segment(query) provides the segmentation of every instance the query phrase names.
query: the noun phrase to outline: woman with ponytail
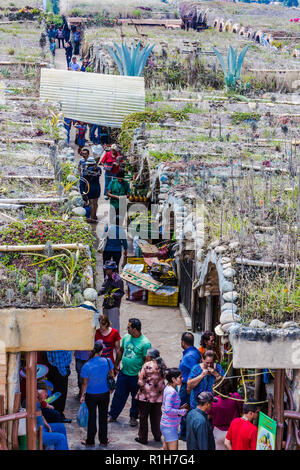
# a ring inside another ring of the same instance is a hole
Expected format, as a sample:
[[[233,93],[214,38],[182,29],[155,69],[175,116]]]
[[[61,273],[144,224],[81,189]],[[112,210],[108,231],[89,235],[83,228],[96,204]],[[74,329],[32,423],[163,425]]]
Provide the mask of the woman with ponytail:
[[[103,346],[102,341],[96,341],[90,355],[90,359],[85,363],[81,370],[82,386],[80,403],[86,402],[89,413],[87,435],[87,439],[80,442],[84,445],[94,447],[95,445],[95,437],[97,432],[96,417],[96,411],[98,406],[99,429],[98,433],[100,445],[105,446],[108,444],[107,433],[107,418],[110,394],[107,381],[108,374],[112,374],[113,366],[111,359],[103,357],[101,357]]]
[[[148,444],[148,417],[150,416],[151,431],[154,437],[155,441],[160,442],[161,440],[160,421],[161,417],[161,409],[165,385],[164,381],[166,366],[157,349],[153,348],[148,350],[144,365],[139,373],[138,385],[140,387],[136,397],[138,401],[139,411],[139,432],[138,436],[135,440],[142,444]]]

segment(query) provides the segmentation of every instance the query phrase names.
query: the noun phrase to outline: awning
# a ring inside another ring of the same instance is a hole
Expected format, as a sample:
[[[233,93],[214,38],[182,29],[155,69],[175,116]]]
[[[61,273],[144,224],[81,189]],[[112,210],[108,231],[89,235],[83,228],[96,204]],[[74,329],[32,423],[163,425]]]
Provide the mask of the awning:
[[[124,119],[128,114],[145,110],[145,86],[143,77],[136,77],[104,74],[48,69],[41,69],[40,96],[40,100],[52,103],[61,103],[61,109],[65,117],[80,121],[87,123],[91,123],[116,128],[120,128]]]

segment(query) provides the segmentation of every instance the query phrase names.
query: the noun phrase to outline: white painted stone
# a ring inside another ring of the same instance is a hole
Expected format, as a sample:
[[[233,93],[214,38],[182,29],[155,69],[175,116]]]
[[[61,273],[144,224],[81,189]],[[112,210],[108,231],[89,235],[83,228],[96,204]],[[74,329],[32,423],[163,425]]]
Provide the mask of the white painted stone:
[[[222,326],[223,325],[219,324],[214,328],[215,333],[219,336],[223,336],[224,334],[224,330],[223,332]]]
[[[238,297],[238,293],[235,291],[230,291],[232,292],[227,292],[223,294],[223,298],[225,301],[226,302],[234,302],[236,301]]]
[[[77,195],[75,196],[71,199],[71,201],[73,206],[76,207],[83,207],[84,203],[82,198],[81,195]]]
[[[227,248],[223,246],[218,246],[215,248],[215,252],[218,254],[221,254],[225,252],[226,252]]]
[[[292,328],[299,328],[299,326],[296,322],[290,321],[286,321],[288,322],[284,322],[282,326],[283,329]]]
[[[98,294],[96,290],[92,288],[88,288],[84,290],[83,295],[85,299],[92,302],[96,300],[98,296]]]
[[[222,294],[223,293],[229,292],[234,290],[234,285],[233,283],[229,281],[224,281],[221,287]]]
[[[232,250],[237,249],[239,246],[239,242],[232,242],[229,244],[229,248]]]
[[[249,327],[254,328],[264,328],[268,325],[267,324],[258,319],[254,319],[250,322]]]
[[[232,278],[236,275],[236,271],[232,268],[229,268],[223,271],[223,273],[224,277],[227,278]]]
[[[237,309],[237,307],[234,303],[228,302],[226,302],[221,308],[221,312],[226,311],[227,311],[227,310],[231,312],[236,313]]]
[[[86,214],[86,212],[84,208],[82,207],[76,207],[72,209],[72,213],[77,216],[84,217]]]
[[[232,261],[231,260],[229,257],[222,257],[222,259],[220,261],[221,265],[222,263],[223,265],[228,263]]]
[[[227,333],[231,327],[237,324],[236,322],[229,322],[231,323],[227,323],[223,325],[222,326],[222,330],[225,332],[223,333]]]
[[[230,262],[228,263],[227,263],[222,266],[223,267],[223,271],[224,270],[228,269],[232,267],[231,262]]]
[[[213,249],[218,246],[219,242],[220,241],[216,240],[214,241],[210,244],[208,248],[211,249]]]
[[[239,322],[241,321],[241,317],[237,314],[229,312],[230,311],[226,311],[222,313],[220,317],[220,321],[222,325],[227,323],[234,322]]]

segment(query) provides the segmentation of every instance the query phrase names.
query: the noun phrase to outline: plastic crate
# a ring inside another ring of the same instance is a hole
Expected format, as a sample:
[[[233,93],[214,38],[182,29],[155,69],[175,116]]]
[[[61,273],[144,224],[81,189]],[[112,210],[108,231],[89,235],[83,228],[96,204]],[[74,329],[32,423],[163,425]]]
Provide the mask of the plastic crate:
[[[158,306],[177,307],[178,305],[178,299],[179,289],[177,286],[177,292],[169,296],[161,295],[156,294],[150,291],[148,291],[148,299],[147,304],[150,306]]]
[[[135,257],[127,257],[127,263],[130,264],[143,264],[144,266],[143,271],[145,274],[148,270],[148,266],[144,259],[145,258]]]

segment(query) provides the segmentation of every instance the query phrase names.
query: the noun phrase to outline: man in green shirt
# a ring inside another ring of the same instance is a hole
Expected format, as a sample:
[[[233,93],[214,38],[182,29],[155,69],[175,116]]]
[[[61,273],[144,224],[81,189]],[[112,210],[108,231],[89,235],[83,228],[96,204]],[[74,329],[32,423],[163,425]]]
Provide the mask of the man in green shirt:
[[[124,218],[124,214],[120,214],[120,208],[123,213],[124,209],[126,212],[126,206],[121,203],[121,208],[120,203],[122,198],[126,198],[130,193],[130,186],[128,182],[124,178],[125,175],[123,170],[121,170],[117,173],[116,178],[113,178],[109,184],[107,191],[107,195],[110,199],[110,203],[111,209],[110,219],[111,223],[115,223],[114,218],[114,210],[115,212],[115,216],[119,216],[121,222]]]
[[[139,388],[138,383],[138,375],[144,363],[148,351],[151,347],[151,343],[141,332],[141,321],[135,318],[129,319],[127,330],[128,334],[123,337],[120,351],[117,355],[115,363],[115,370],[119,370],[118,367],[122,359],[122,367],[118,375],[117,384],[114,394],[109,414],[110,414],[109,422],[115,422],[125,406],[129,393],[131,393],[132,399],[132,404],[130,410],[130,426],[137,426],[138,408],[138,403],[135,397]]]

